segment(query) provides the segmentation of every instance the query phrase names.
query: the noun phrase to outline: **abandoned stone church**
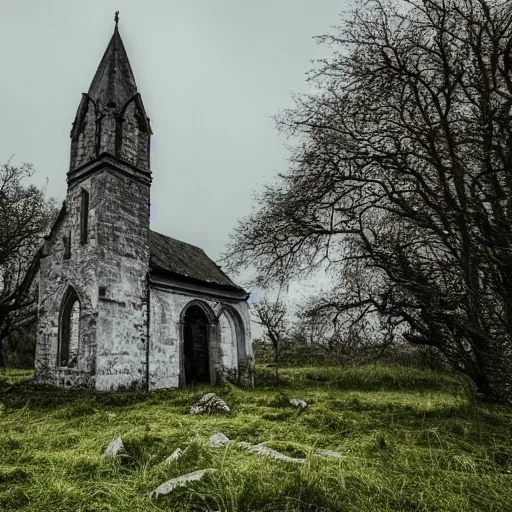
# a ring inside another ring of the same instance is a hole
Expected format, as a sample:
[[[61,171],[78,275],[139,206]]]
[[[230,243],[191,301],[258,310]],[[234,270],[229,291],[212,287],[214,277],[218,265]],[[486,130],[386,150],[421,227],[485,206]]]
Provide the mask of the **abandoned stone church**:
[[[150,230],[150,189],[152,181],[150,166],[150,139],[152,132],[116,22],[116,27],[87,93],[83,94],[71,132],[71,151],[67,197],[42,249],[39,270],[38,328],[36,354],[36,381],[45,384],[101,390],[173,388],[195,382],[216,383],[225,376],[247,383],[251,377],[252,357],[247,293],[233,282],[201,249]]]

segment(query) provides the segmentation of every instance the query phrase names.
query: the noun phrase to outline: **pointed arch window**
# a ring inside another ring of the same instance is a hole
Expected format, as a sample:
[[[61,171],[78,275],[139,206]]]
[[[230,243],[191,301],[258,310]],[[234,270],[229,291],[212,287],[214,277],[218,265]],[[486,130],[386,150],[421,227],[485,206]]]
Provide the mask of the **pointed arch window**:
[[[76,367],[79,349],[80,327],[80,317],[81,311],[80,302],[74,289],[71,286],[66,293],[63,303],[60,316],[59,335],[59,353],[58,358],[59,366],[71,368]]]
[[[89,204],[89,195],[88,191],[82,188],[81,191],[81,198],[80,221],[80,238],[81,244],[86,244],[88,239],[88,226]]]
[[[67,234],[67,235],[63,237],[63,242],[64,250],[63,259],[69,259],[71,256],[71,234]]]

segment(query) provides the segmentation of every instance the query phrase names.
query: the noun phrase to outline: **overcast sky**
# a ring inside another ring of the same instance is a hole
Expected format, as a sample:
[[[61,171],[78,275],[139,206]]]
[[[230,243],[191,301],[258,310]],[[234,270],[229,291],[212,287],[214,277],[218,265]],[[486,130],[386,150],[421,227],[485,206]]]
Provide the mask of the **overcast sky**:
[[[344,0],[150,0],[146,2],[131,0],[87,0],[0,0],[0,42],[2,117],[0,127],[0,162],[14,154],[14,163],[31,162],[35,167],[39,184],[48,178],[48,193],[60,201],[65,198],[70,145],[69,133],[82,93],[87,90],[114,29],[114,11],[120,10],[119,29],[153,130],[151,160],[153,176],[151,228],[157,231],[201,247],[215,260],[221,253],[238,219],[250,213],[253,193],[278,172],[286,170],[288,154],[270,116],[291,105],[291,92],[306,91],[305,73],[311,68],[311,60],[325,56],[326,48],[316,44],[312,37],[328,32],[330,26],[337,24]]]

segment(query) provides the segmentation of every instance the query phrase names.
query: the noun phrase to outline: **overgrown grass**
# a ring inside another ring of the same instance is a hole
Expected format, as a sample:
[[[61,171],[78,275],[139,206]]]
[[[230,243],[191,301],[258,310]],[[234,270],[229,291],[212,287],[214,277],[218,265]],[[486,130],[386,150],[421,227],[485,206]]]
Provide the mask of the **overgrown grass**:
[[[242,389],[229,385],[213,389],[233,408],[231,414],[200,416],[187,415],[187,407],[211,388],[160,391],[151,393],[84,394],[35,388],[30,384],[31,372],[13,371],[0,376],[0,510],[43,511],[155,511],[159,510],[254,511],[512,511],[512,409],[477,403],[472,385],[463,378],[448,374],[384,366],[351,368],[291,368],[282,370],[282,389],[272,389],[273,368],[258,368],[256,379],[260,386],[254,389]],[[306,457],[306,464],[299,465],[273,460],[232,445],[220,450],[208,447],[209,435],[220,431],[235,440],[257,443],[267,441],[269,446],[293,457]],[[217,472],[150,502],[147,494],[171,477],[203,468],[217,468]],[[109,441],[121,434],[128,454],[113,461],[100,456]],[[341,459],[314,456],[316,448],[337,450],[345,456]],[[288,405],[289,398],[304,398],[310,405],[303,411]],[[163,462],[179,446],[185,451],[183,458],[168,465]]]

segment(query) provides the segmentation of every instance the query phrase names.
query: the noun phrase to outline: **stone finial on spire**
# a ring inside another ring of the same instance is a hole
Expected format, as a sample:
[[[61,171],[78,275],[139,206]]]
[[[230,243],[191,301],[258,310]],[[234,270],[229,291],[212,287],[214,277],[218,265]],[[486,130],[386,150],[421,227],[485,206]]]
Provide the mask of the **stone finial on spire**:
[[[118,27],[119,15],[119,11],[117,11],[116,10],[114,19],[116,28]]]

